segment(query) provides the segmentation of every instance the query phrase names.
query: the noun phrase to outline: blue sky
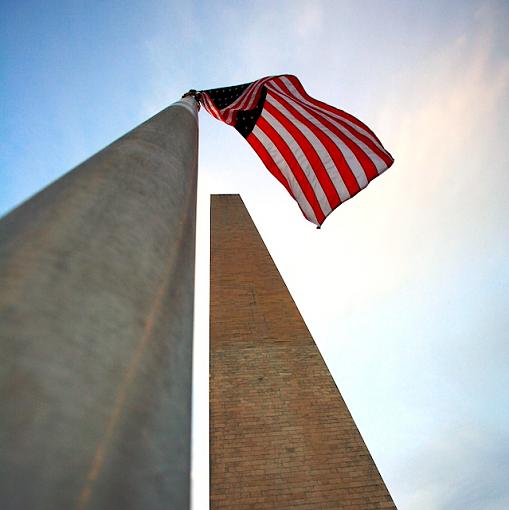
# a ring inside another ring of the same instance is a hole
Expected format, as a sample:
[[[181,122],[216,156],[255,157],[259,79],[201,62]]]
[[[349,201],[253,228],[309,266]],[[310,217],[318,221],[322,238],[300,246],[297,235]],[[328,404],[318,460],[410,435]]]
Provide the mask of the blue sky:
[[[143,2],[2,2],[0,51],[0,214],[4,213],[119,136],[175,100],[188,89],[232,85],[283,72],[297,74],[310,94],[355,114],[375,130],[396,161],[393,167],[355,198],[340,207],[318,232],[301,217],[299,210],[235,131],[201,112],[194,432],[194,508],[207,508],[207,410],[208,194],[216,192],[241,194],[308,325],[400,509],[504,510],[509,507],[509,343],[509,211],[507,193],[509,186],[509,36],[509,7],[506,1],[388,1],[164,2],[147,0]]]

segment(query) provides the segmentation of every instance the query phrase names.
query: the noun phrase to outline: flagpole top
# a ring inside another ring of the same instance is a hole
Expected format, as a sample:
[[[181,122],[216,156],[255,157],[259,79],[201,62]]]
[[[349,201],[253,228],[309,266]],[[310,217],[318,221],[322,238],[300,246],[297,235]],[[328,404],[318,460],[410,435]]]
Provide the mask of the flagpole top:
[[[193,97],[197,103],[198,109],[199,110],[201,106],[200,102],[201,98],[201,92],[198,91],[194,89],[191,89],[183,95],[182,98],[189,97]]]

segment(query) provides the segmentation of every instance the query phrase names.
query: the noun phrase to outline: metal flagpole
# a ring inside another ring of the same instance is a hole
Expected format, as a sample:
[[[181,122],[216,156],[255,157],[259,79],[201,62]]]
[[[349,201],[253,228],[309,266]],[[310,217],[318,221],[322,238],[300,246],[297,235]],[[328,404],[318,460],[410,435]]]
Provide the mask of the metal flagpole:
[[[0,220],[0,461],[0,509],[73,509],[189,509],[190,489],[191,373],[198,135],[197,102],[186,96],[116,141]]]

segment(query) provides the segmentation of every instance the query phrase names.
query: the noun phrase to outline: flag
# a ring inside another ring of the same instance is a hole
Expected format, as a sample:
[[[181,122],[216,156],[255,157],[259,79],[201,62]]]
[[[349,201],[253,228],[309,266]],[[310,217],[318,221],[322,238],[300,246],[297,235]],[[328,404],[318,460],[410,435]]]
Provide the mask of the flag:
[[[267,168],[281,183],[295,200],[306,218],[319,227],[329,214],[341,204],[355,195],[372,180],[390,167],[394,160],[371,130],[354,116],[309,96],[298,79],[292,74],[266,77],[250,83],[201,91],[197,97],[208,112],[217,119],[235,127],[254,149]]]

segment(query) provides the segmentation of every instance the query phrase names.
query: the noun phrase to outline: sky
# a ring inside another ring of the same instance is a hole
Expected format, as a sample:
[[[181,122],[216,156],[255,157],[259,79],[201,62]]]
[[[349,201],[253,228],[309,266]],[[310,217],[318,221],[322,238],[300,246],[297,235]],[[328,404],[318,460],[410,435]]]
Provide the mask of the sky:
[[[295,73],[311,95],[352,113],[368,124],[395,158],[395,164],[364,191],[338,208],[319,231],[303,218],[297,206],[235,130],[200,112],[200,127],[193,424],[193,509],[208,509],[208,198],[211,193],[240,193],[309,328],[400,510],[504,510],[509,508],[509,212],[507,193],[509,186],[509,4],[504,0],[395,1],[379,0],[216,2],[183,1],[2,1],[0,27],[0,215],[8,211],[118,137],[174,101],[190,88],[203,89],[248,82],[269,74]]]

